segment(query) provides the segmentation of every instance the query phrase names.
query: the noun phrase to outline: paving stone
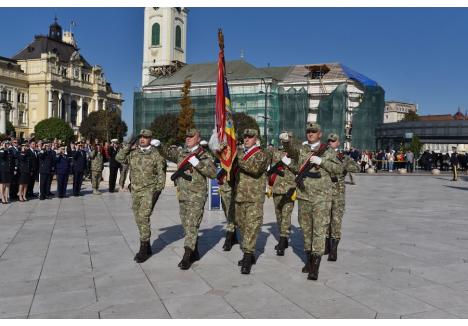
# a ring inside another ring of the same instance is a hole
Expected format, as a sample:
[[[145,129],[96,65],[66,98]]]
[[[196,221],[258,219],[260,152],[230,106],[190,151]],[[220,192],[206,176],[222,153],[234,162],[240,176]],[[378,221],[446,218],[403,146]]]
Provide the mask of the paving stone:
[[[94,289],[89,290],[49,293],[35,295],[30,314],[32,315],[55,312],[67,310],[78,310],[92,305],[96,303],[96,297]]]
[[[210,294],[205,295],[191,296],[173,298],[163,299],[164,304],[169,312],[172,318],[214,318],[211,316],[220,315],[228,315],[236,313],[235,311],[222,297]]]
[[[113,305],[100,311],[99,314],[100,318],[105,319],[116,319],[120,318],[131,319],[153,319],[170,318],[170,316],[163,304],[158,300],[154,300],[152,301],[148,301],[132,303],[120,304]]]

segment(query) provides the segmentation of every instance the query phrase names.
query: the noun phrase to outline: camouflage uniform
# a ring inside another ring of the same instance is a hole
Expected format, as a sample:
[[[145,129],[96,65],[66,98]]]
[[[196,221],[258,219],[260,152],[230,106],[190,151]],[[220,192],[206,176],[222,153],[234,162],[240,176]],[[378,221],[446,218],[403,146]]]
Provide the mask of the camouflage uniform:
[[[257,237],[263,222],[263,206],[265,199],[266,176],[265,174],[268,163],[268,156],[264,151],[259,150],[245,161],[244,156],[250,152],[244,153],[240,148],[237,155],[238,173],[236,176],[235,191],[235,210],[236,222],[240,229],[242,240],[242,248],[244,253],[253,254],[256,246]],[[249,128],[244,132],[249,132]],[[254,150],[254,147],[249,150]]]
[[[154,146],[151,146],[147,149],[138,148],[131,151],[131,146],[127,145],[119,150],[115,158],[119,163],[127,165],[130,173],[130,177],[132,181],[131,191],[132,199],[132,208],[137,226],[139,230],[140,238],[141,242],[149,241],[151,236],[150,219],[153,209],[160,194],[165,186],[166,176],[166,162]]]
[[[235,203],[233,193],[233,189],[234,185],[231,178],[231,180],[227,182],[227,176],[223,176],[222,184],[219,187],[220,194],[221,198],[222,207],[227,221],[226,228],[226,232],[233,232],[236,230],[235,217]]]
[[[185,238],[184,247],[195,251],[198,235],[198,231],[202,220],[204,208],[207,197],[208,190],[207,185],[207,178],[216,178],[216,168],[211,158],[210,154],[206,151],[202,151],[197,156],[199,160],[199,164],[184,173],[192,177],[192,182],[180,177],[176,180],[179,204],[180,204],[180,217],[182,225],[184,229]],[[163,156],[168,160],[179,164],[197,149],[197,151],[201,148],[197,146],[191,150],[187,148],[182,149],[169,147],[163,145],[158,148]],[[189,129],[186,134],[192,134],[199,131],[193,129]]]
[[[91,178],[92,188],[96,191],[98,190],[100,182],[102,178],[102,175],[104,160],[102,153],[101,153],[96,150],[92,150],[89,155],[91,162]]]
[[[122,164],[120,170],[119,185],[121,189],[124,189],[128,171],[128,165],[126,164]]]

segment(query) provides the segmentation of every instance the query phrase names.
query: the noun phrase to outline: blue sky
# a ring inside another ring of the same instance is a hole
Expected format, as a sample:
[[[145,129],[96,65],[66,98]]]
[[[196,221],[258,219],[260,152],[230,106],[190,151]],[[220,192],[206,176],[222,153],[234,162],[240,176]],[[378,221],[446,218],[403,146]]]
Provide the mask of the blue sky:
[[[239,59],[242,49],[247,61],[257,66],[276,66],[330,62],[340,62],[377,81],[386,90],[386,99],[393,99],[417,103],[421,114],[455,113],[459,105],[463,112],[468,108],[468,9],[430,8],[217,8],[190,8],[188,21],[187,56],[188,63],[214,62],[217,58],[217,27],[223,27],[225,36],[227,60]],[[125,100],[123,118],[132,129],[132,115],[133,90],[141,84],[142,44],[143,40],[143,8],[0,8],[0,56],[11,57],[32,41],[35,34],[45,34],[56,13],[63,28],[68,30],[70,21],[75,20],[78,25],[73,30],[82,54],[92,64],[101,64],[115,91],[123,92]]]

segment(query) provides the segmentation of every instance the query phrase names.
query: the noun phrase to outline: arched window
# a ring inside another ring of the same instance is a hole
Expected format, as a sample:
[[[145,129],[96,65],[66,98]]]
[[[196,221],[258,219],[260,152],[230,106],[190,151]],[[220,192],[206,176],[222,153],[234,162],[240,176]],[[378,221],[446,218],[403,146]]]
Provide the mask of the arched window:
[[[77,105],[76,101],[73,100],[71,103],[70,121],[72,125],[72,126],[76,126],[77,116]]]
[[[160,26],[158,23],[154,23],[152,26],[152,43],[150,43],[154,46],[160,45]]]
[[[181,48],[181,30],[180,26],[176,26],[175,41],[175,45],[177,48]]]

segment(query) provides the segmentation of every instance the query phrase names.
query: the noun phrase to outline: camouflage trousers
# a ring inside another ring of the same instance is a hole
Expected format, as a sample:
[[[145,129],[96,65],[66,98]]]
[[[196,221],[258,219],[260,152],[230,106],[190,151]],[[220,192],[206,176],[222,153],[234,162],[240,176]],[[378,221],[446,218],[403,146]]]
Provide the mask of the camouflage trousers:
[[[294,200],[293,202],[288,194],[273,194],[273,198],[275,209],[275,213],[279,230],[280,237],[289,237],[291,225],[291,217],[294,206]]]
[[[314,196],[312,201],[309,201],[298,199],[298,215],[299,223],[303,231],[304,237],[304,250],[321,255],[324,255],[325,245],[325,239],[328,233],[329,229],[331,210],[331,202],[332,204],[331,194],[319,194],[321,195]]]
[[[180,201],[180,217],[181,221],[184,231],[185,240],[184,241],[184,246],[194,250],[198,236],[199,227],[202,221],[205,203],[206,202],[200,202]]]
[[[227,223],[226,226],[226,232],[234,232],[236,228],[235,219],[235,205],[234,198],[232,195],[232,191],[220,191],[222,207],[226,218]]]
[[[332,198],[331,214],[330,227],[330,232],[329,234],[330,238],[341,239],[341,230],[345,207],[345,191],[344,186],[338,186],[334,192]]]
[[[122,188],[124,188],[125,182],[127,177],[128,169],[128,165],[124,164],[123,163],[120,169],[119,186]]]
[[[132,192],[132,209],[135,217],[135,221],[137,225],[139,231],[140,237],[140,241],[149,241],[151,236],[150,217],[160,193],[161,192],[143,191],[138,192]]]
[[[92,188],[95,189],[99,189],[99,185],[101,181],[102,177],[102,171],[91,171],[91,178]]]
[[[255,251],[257,239],[261,227],[263,222],[263,203],[251,202],[236,202],[235,205],[236,221],[239,228],[242,240],[242,248],[244,253],[254,253]]]

